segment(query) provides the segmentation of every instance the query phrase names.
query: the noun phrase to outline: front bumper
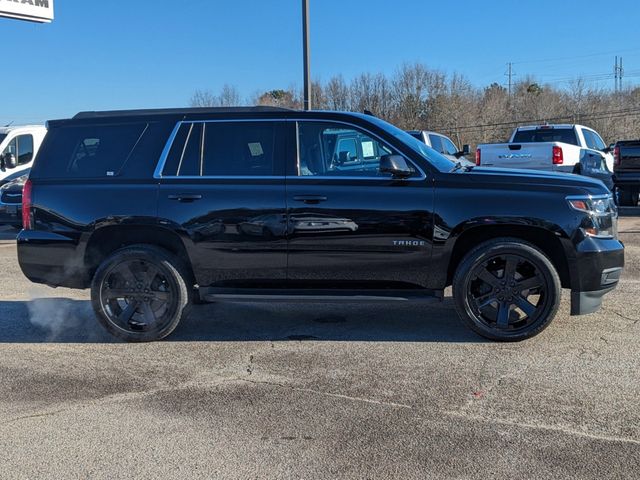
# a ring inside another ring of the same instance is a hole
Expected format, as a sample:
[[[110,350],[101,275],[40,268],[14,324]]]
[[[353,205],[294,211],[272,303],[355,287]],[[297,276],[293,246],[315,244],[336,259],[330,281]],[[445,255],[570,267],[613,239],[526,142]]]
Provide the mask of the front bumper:
[[[604,295],[614,290],[619,282],[624,266],[624,245],[616,239],[605,239],[587,238],[578,244],[576,255],[572,260],[570,267],[572,280],[571,297],[571,315],[583,315],[593,313],[600,309]]]

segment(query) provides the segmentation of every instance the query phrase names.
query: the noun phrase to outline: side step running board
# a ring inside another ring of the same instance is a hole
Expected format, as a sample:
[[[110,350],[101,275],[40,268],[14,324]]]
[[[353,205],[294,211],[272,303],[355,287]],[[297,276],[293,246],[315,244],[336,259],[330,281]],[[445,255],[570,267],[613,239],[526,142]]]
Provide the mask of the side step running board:
[[[301,290],[243,289],[212,288],[208,289],[201,289],[200,294],[202,300],[206,302],[267,302],[280,301],[289,303],[298,302],[397,302],[414,302],[418,301],[431,303],[441,301],[442,296],[435,291],[427,290],[349,290],[342,291],[330,290],[313,290],[305,289]]]

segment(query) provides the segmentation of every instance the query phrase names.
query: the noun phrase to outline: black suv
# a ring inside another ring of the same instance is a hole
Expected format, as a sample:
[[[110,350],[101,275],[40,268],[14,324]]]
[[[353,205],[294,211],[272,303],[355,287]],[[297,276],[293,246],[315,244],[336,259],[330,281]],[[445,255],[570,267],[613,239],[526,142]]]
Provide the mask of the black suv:
[[[134,342],[164,338],[175,329],[193,301],[273,298],[379,300],[426,296],[439,299],[450,284],[459,316],[480,335],[497,340],[521,340],[540,333],[556,315],[563,287],[571,290],[571,314],[596,312],[604,295],[617,285],[623,268],[624,247],[617,239],[617,211],[611,195],[599,181],[571,176],[455,165],[403,131],[375,117],[351,113],[295,111],[269,108],[235,108],[81,113],[69,120],[52,121],[22,196],[24,228],[18,238],[19,261],[24,274],[34,282],[74,288],[91,288],[93,306],[101,323],[114,335]]]

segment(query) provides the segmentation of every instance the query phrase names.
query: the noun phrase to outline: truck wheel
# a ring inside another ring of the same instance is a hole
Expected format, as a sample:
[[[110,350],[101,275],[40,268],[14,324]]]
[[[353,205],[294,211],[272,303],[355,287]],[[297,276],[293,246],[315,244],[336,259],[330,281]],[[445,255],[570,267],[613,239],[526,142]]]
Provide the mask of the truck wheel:
[[[627,188],[622,188],[618,187],[618,194],[619,202],[621,206],[636,206],[638,202],[638,192]]]
[[[189,278],[181,262],[175,257],[163,249],[147,245],[137,245],[118,250],[104,261],[99,267],[92,281],[91,290],[92,305],[99,321],[114,336],[130,342],[147,342],[164,338],[173,332],[179,323],[188,313],[190,302],[190,291],[185,279]]]
[[[453,292],[456,309],[460,317],[469,327],[482,336],[493,340],[506,341],[519,341],[535,336],[544,330],[554,318],[559,307],[561,298],[561,285],[559,277],[552,263],[540,250],[523,240],[511,238],[499,238],[485,242],[474,249],[464,257],[455,274],[453,282]]]

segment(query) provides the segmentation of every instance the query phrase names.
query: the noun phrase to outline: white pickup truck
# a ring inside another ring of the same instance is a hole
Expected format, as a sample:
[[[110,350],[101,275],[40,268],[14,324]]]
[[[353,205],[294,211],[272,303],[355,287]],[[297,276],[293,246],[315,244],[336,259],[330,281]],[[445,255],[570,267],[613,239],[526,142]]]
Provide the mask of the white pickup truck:
[[[0,186],[20,176],[31,167],[33,161],[38,151],[47,132],[46,126],[41,125],[31,125],[27,126],[13,126],[0,128]]]
[[[477,147],[476,156],[476,165],[509,168],[527,169],[576,173],[581,173],[580,160],[588,153],[598,153],[603,156],[608,170],[613,173],[614,158],[611,152],[611,148],[607,146],[597,132],[585,126],[557,124],[557,125],[524,126],[516,128],[511,137],[509,143],[497,144],[482,144]]]

